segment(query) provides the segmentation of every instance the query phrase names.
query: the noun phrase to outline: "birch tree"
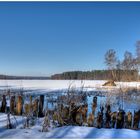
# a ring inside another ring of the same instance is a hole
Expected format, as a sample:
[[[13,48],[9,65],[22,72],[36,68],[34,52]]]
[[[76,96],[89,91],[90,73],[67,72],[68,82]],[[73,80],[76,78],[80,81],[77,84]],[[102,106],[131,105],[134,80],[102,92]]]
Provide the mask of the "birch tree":
[[[112,80],[115,80],[116,79],[116,75],[114,71],[116,69],[117,59],[116,55],[116,51],[112,49],[110,49],[106,52],[105,57],[105,63],[109,70],[111,70]]]

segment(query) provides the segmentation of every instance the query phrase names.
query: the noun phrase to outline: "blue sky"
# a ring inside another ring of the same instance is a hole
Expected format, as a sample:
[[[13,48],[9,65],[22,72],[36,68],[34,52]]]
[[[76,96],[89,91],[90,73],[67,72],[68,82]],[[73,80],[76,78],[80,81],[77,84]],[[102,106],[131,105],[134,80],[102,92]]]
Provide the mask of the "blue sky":
[[[105,69],[104,60],[104,55],[107,50],[111,48],[116,50],[119,58],[122,59],[123,55],[126,50],[130,51],[135,55],[135,44],[137,40],[140,40],[140,3],[126,2],[127,3],[121,2],[116,3],[114,2],[88,2],[90,3],[82,2],[83,3],[75,2],[45,2],[47,3],[41,2],[18,2],[20,3],[14,2],[13,3],[7,2],[0,2],[0,74],[21,75],[50,75],[54,73],[59,73],[64,71],[79,70],[84,70]]]

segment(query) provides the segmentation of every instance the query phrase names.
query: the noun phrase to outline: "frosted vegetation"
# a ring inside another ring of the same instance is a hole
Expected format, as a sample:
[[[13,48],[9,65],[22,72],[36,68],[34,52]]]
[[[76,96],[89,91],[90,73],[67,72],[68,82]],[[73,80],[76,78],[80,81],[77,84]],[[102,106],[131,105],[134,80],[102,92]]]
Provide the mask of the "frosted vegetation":
[[[1,110],[0,117],[0,138],[140,138],[139,123],[140,116],[138,114],[138,127],[135,126],[134,116],[136,116],[135,113],[139,111],[140,107],[140,82],[115,82],[116,86],[101,86],[107,81],[100,81],[86,80],[84,81],[76,80],[21,80],[23,81],[16,80],[0,80],[0,107],[2,107],[3,95],[6,95],[6,106],[5,111]],[[117,116],[116,117],[114,128],[112,125],[113,121],[113,113],[117,113],[123,111],[125,112],[123,124],[122,126],[119,126]],[[129,111],[132,113],[132,118],[130,126],[127,125],[126,117]],[[10,108],[11,104],[11,98],[15,95],[15,100],[13,109]],[[75,121],[74,119],[72,109],[74,109],[76,108]],[[38,106],[39,107],[35,108],[35,104],[38,99]],[[108,117],[107,114],[111,117],[109,121],[107,121]],[[19,102],[20,100],[19,96],[21,97],[23,102]],[[97,102],[93,99],[97,96]],[[72,108],[72,104],[73,104],[75,108]],[[21,108],[22,112],[18,112]],[[131,136],[126,135],[129,133]]]

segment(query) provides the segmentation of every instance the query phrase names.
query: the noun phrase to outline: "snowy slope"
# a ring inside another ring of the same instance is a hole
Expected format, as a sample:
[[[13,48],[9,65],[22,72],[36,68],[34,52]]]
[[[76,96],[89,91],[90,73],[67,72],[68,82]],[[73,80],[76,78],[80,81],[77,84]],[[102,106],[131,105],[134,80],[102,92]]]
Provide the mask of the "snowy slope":
[[[0,113],[0,138],[17,139],[26,139],[30,138],[34,139],[36,138],[40,139],[51,138],[63,138],[68,139],[81,138],[79,139],[86,138],[101,138],[99,139],[108,138],[108,139],[115,138],[124,138],[128,139],[133,138],[140,138],[140,130],[121,129],[104,129],[106,128],[98,129],[93,127],[75,126],[66,126],[55,128],[50,128],[49,132],[41,132],[42,126],[43,118],[38,120],[35,126],[29,128],[23,129],[23,124],[24,118],[19,116],[16,116],[16,119],[18,123],[16,129],[6,129],[7,119],[6,114]],[[11,120],[15,121],[12,116],[11,115]]]
[[[21,124],[25,121],[25,117],[20,116],[16,116],[10,115],[11,123],[15,125],[16,126],[20,127]],[[7,124],[7,114],[1,113],[0,114],[0,133],[2,129],[6,128]]]
[[[110,139],[113,138],[126,138],[124,139],[138,138],[136,139],[140,138],[140,131],[125,129],[99,129],[91,127],[87,127],[71,126],[64,126],[66,127],[62,127],[56,128],[54,129],[49,132],[40,132],[39,129],[40,129],[39,127],[35,127],[30,129],[19,129],[5,130],[0,133],[0,138],[10,138],[14,139],[14,138],[18,139],[23,138],[29,139],[27,138],[36,138],[40,139],[51,138],[63,138],[67,139],[72,138],[72,139],[77,138],[97,138],[101,139],[106,138]]]

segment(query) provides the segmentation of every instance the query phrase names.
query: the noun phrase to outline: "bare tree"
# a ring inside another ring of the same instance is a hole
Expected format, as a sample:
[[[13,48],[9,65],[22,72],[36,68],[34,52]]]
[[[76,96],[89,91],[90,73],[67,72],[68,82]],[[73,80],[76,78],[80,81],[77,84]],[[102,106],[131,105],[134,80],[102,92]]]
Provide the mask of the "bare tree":
[[[140,40],[136,42],[136,55],[139,60],[140,60]]]
[[[132,54],[131,52],[127,51],[124,53],[124,58],[121,64],[121,67],[123,71],[123,74],[125,81],[126,79],[130,81],[134,78],[134,80],[136,76],[137,78],[137,75],[134,76],[134,74],[132,78],[132,75],[130,73],[131,71],[136,70],[137,70],[137,63],[136,59]]]
[[[138,70],[140,71],[140,40],[136,42],[136,61],[135,62],[137,65]]]
[[[114,71],[114,70],[116,67],[117,62],[116,51],[112,49],[110,49],[106,52],[105,57],[105,63],[107,66],[110,71],[111,69],[112,79],[115,80],[116,79],[116,75]]]
[[[131,70],[135,69],[135,65],[133,56],[131,52],[126,51],[124,54],[124,59],[122,63],[122,68],[125,70]]]
[[[121,75],[120,75],[122,67],[121,62],[120,60],[117,60],[116,69],[118,74],[117,75],[117,79],[115,80],[120,81],[121,79]]]

